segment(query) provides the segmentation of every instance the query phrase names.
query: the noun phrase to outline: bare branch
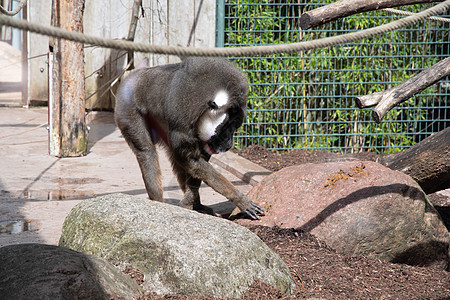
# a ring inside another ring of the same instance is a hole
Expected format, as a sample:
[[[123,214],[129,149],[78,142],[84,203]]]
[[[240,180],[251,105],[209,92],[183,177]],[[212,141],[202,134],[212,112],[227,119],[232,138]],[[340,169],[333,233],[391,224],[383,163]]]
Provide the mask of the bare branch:
[[[129,41],[134,41],[135,34],[138,20],[139,18],[139,8],[140,8],[142,4],[142,0],[135,0],[133,4],[131,20],[129,30],[127,37],[128,42]],[[134,57],[134,52],[129,50],[128,55],[128,63],[131,63],[131,69],[135,68],[134,67],[133,65]]]
[[[378,92],[368,95],[361,96],[356,98],[356,103],[359,108],[365,108],[377,105],[373,111],[373,117],[377,123],[380,123],[386,114],[395,106],[419,93],[436,82],[450,74],[450,57],[448,57],[429,68],[423,71],[399,85],[382,92]]]
[[[302,14],[300,18],[300,25],[303,30],[318,26],[344,17],[359,13],[387,8],[396,7],[405,5],[435,2],[441,2],[443,1],[429,0],[341,0],[318,8]]]

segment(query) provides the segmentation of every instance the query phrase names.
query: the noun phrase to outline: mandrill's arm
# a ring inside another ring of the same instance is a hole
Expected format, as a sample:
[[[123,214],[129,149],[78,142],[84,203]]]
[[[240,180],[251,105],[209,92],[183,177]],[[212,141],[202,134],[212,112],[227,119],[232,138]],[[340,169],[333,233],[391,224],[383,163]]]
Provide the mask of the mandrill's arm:
[[[264,215],[264,210],[253,202],[245,195],[236,189],[232,183],[214,169],[211,164],[201,157],[199,160],[191,159],[187,165],[188,171],[192,176],[202,180],[217,192],[224,196],[232,202],[243,212],[253,219],[260,219],[259,215]]]
[[[236,189],[233,184],[217,171],[212,166],[201,153],[198,146],[195,141],[189,142],[189,135],[174,131],[170,131],[170,141],[172,149],[173,158],[179,165],[184,166],[187,173],[193,177],[201,180],[217,192],[219,193],[235,204],[238,208],[252,219],[260,219],[260,216],[264,215],[264,211],[261,207],[254,203],[245,195]]]

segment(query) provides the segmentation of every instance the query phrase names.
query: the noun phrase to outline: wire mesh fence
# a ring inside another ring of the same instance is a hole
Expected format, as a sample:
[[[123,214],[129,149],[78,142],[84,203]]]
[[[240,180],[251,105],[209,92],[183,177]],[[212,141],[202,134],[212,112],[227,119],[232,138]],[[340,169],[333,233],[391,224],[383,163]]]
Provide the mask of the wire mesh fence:
[[[448,56],[450,51],[449,23],[428,20],[406,28],[355,43],[286,55],[274,55],[263,57],[234,58],[235,62],[246,72],[250,83],[248,118],[235,138],[237,147],[242,148],[254,144],[260,144],[268,149],[285,150],[298,148],[309,149],[323,149],[342,152],[375,151],[380,153],[395,152],[409,147],[430,135],[450,126],[450,79],[446,78],[392,110],[380,125],[372,121],[370,109],[359,110],[355,104],[354,97],[388,89],[404,81]],[[278,44],[311,40],[338,35],[384,24],[404,17],[383,11],[370,12],[347,17],[306,31],[300,30],[299,17],[303,13],[333,1],[280,0],[272,1],[238,0],[228,0],[218,7],[224,15],[223,27],[218,29],[218,40],[223,42],[223,46],[240,46]],[[417,13],[431,5],[403,6],[399,8]]]

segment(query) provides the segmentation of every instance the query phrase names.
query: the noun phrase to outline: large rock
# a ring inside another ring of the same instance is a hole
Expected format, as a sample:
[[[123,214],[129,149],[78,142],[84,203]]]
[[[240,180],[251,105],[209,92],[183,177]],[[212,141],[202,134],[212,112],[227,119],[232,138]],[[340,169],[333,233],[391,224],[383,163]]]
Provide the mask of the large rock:
[[[137,298],[140,294],[140,287],[129,277],[118,270],[108,262],[103,259],[55,246],[40,244],[21,244],[7,246],[0,248],[0,299],[108,299],[112,296],[118,296],[128,299]]]
[[[364,255],[394,262],[400,262],[418,265],[436,264],[445,267],[448,261],[449,234],[441,219],[417,183],[402,172],[394,171],[374,162],[337,162],[317,164],[306,164],[285,168],[267,177],[249,193],[250,199],[266,208],[266,216],[254,224],[295,228],[300,228],[313,234],[341,253]],[[241,223],[248,222],[242,219]]]
[[[210,295],[218,297],[239,297],[257,279],[276,287],[285,292],[293,293],[296,287],[284,262],[255,235],[245,228],[226,220],[202,214],[175,206],[119,194],[115,194],[86,200],[74,207],[64,222],[60,245],[79,251],[103,257],[116,264],[131,265],[144,273],[145,279],[143,286],[147,290],[161,294]]]

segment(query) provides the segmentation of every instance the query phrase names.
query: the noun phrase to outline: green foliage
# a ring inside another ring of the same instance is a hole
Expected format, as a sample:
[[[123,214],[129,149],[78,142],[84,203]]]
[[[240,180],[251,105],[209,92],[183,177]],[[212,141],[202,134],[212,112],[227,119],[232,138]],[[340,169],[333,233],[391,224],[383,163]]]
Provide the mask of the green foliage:
[[[435,93],[432,87],[391,112],[379,126],[371,120],[371,109],[359,110],[354,103],[354,97],[384,90],[403,82],[421,70],[429,67],[441,59],[439,55],[430,55],[430,51],[442,50],[430,41],[448,42],[448,31],[436,30],[431,25],[437,24],[428,22],[413,28],[408,28],[351,44],[288,55],[275,55],[263,57],[235,58],[237,65],[246,71],[250,84],[248,119],[236,137],[236,148],[258,143],[270,149],[282,150],[295,148],[326,149],[345,152],[367,150],[382,152],[395,152],[410,146],[417,140],[414,134],[420,121],[426,119],[427,110],[420,108],[435,100],[430,94]],[[290,3],[286,0],[282,1],[229,0],[226,5],[226,16],[225,41],[228,46],[278,44],[312,40],[364,29],[387,23],[399,17],[383,12],[371,12],[345,18],[308,31],[299,30],[299,16],[304,11],[316,8],[318,4]],[[416,11],[423,10],[425,5],[409,6]],[[327,0],[321,3],[328,3],[333,1]]]

